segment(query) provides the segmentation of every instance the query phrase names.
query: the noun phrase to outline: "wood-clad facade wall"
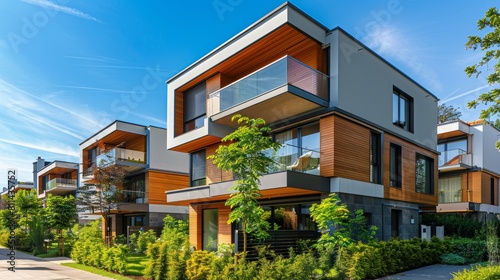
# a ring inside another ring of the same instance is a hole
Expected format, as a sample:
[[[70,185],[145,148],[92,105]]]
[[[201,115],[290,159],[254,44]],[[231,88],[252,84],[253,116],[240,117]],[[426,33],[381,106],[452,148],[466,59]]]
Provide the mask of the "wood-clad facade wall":
[[[218,209],[218,229],[217,244],[228,244],[232,243],[231,225],[228,224],[227,221],[229,217],[230,209],[229,207],[224,205],[224,201],[219,203],[207,204],[191,204],[189,207],[189,239],[192,246],[194,246],[199,250],[204,249],[202,244],[203,232],[202,233],[203,211],[205,209]]]
[[[384,195],[386,199],[391,199],[429,205],[437,205],[438,199],[438,162],[437,155],[427,150],[402,139],[387,133],[384,134],[383,153],[383,160],[384,172],[383,176],[384,188]],[[416,192],[416,159],[418,153],[432,159],[433,159],[433,176],[434,194],[427,194]],[[391,143],[401,147],[401,160],[402,164],[401,168],[402,176],[401,180],[402,184],[401,188],[390,187],[390,147]]]
[[[207,159],[206,162],[206,174],[207,184],[211,184],[216,183],[233,180],[233,176],[232,172],[230,172],[224,171],[220,169],[214,164],[212,159]],[[216,150],[221,144],[222,143],[218,143],[210,146],[206,148],[206,153],[207,157],[211,155],[214,155]]]
[[[167,191],[186,188],[189,186],[189,176],[186,174],[180,174],[164,172],[154,171],[148,171],[146,174],[146,191],[148,194],[148,202],[151,204],[166,204],[166,197],[165,192]]]

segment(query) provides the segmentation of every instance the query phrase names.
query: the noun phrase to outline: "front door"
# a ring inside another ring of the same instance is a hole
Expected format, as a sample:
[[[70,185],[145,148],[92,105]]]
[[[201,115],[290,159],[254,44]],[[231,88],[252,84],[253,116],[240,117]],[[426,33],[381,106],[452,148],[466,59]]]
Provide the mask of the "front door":
[[[401,216],[402,215],[401,210],[391,210],[391,237],[394,238],[399,237],[400,234],[399,231]]]

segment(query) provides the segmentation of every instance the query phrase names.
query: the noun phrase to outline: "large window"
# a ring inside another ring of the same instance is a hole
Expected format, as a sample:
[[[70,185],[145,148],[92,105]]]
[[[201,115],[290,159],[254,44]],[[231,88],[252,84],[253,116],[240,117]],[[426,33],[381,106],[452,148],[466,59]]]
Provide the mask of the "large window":
[[[204,150],[200,150],[200,151],[192,153],[191,156],[191,162],[190,160],[191,166],[190,170],[191,176],[191,185],[192,187],[197,186],[201,186],[206,184],[206,151]]]
[[[319,175],[320,145],[320,140],[319,123],[314,123],[275,134],[275,141],[283,144],[276,154],[278,163],[284,168],[282,169],[304,172]]]
[[[392,120],[395,125],[401,127],[401,128],[410,132],[413,132],[413,99],[409,96],[400,90],[394,87],[393,92],[393,116]]]
[[[457,175],[455,176],[451,176],[439,178],[439,190],[438,203],[450,203],[461,202],[462,200],[461,179],[461,175]]]
[[[204,209],[202,216],[203,231],[202,235],[203,239],[202,249],[209,251],[217,251],[218,243],[218,209]]]
[[[402,167],[401,146],[391,143],[390,148],[390,186],[393,187],[401,188],[402,184]]]
[[[442,166],[445,165],[451,161],[452,162],[457,156],[462,155],[467,153],[467,139],[465,138],[461,138],[459,139],[455,139],[450,141],[442,142],[438,144],[438,151],[442,153],[439,156],[438,162],[438,166]]]
[[[133,176],[126,178],[123,189],[121,193],[124,202],[141,203],[145,203],[145,173]]]
[[[434,175],[433,168],[434,170],[433,164],[433,160],[430,158],[420,154],[416,154],[416,170],[415,174],[416,178],[416,192],[427,194],[434,194],[434,181],[433,177]]]
[[[184,133],[200,127],[204,126],[204,120],[206,117],[206,86],[205,82],[203,82],[184,92],[184,100],[183,104],[184,112]]]
[[[370,181],[373,183],[381,183],[381,134],[377,132],[373,131],[371,132],[370,143]]]

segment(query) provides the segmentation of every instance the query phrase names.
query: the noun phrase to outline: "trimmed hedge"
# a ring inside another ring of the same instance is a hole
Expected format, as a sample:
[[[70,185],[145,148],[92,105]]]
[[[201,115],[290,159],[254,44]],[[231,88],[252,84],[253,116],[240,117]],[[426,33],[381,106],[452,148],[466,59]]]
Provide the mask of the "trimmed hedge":
[[[463,238],[457,239],[451,239],[452,248],[452,252],[455,254],[465,258],[465,263],[475,263],[485,261],[487,260],[487,255],[486,240],[478,240]]]

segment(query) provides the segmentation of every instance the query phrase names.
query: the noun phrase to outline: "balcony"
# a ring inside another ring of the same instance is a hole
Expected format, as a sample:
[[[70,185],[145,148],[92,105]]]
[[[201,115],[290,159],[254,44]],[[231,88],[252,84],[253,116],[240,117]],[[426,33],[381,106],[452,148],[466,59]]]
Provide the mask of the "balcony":
[[[267,151],[265,152],[275,160],[275,164],[270,167],[269,173],[279,172],[284,171],[292,171],[306,173],[316,175],[320,175],[320,151],[296,146],[287,144],[285,144],[277,151]],[[298,156],[300,151],[301,156]]]
[[[121,202],[130,203],[143,204],[147,203],[146,194],[145,192],[141,191],[121,190],[119,190],[117,195],[118,197],[117,201]]]
[[[467,169],[472,167],[472,155],[463,150],[459,149],[453,149],[455,150],[450,150],[442,152],[441,153],[438,158],[438,167],[440,171],[449,171]]]
[[[47,183],[45,192],[48,193],[55,195],[59,195],[64,194],[71,192],[76,191],[77,187],[77,180],[73,179],[57,178],[51,180]]]
[[[114,148],[105,153],[97,156],[96,160],[97,164],[101,167],[105,167],[111,165],[120,165],[125,167],[126,171],[131,172],[142,169],[146,167],[145,154],[144,152],[119,148]]]
[[[328,76],[316,70],[289,56],[284,57],[241,79],[211,94],[208,100],[208,116],[215,122],[229,126],[238,125],[231,122],[231,117],[237,113],[253,118],[259,117],[263,118],[269,123],[276,123],[310,111],[328,106]]]

